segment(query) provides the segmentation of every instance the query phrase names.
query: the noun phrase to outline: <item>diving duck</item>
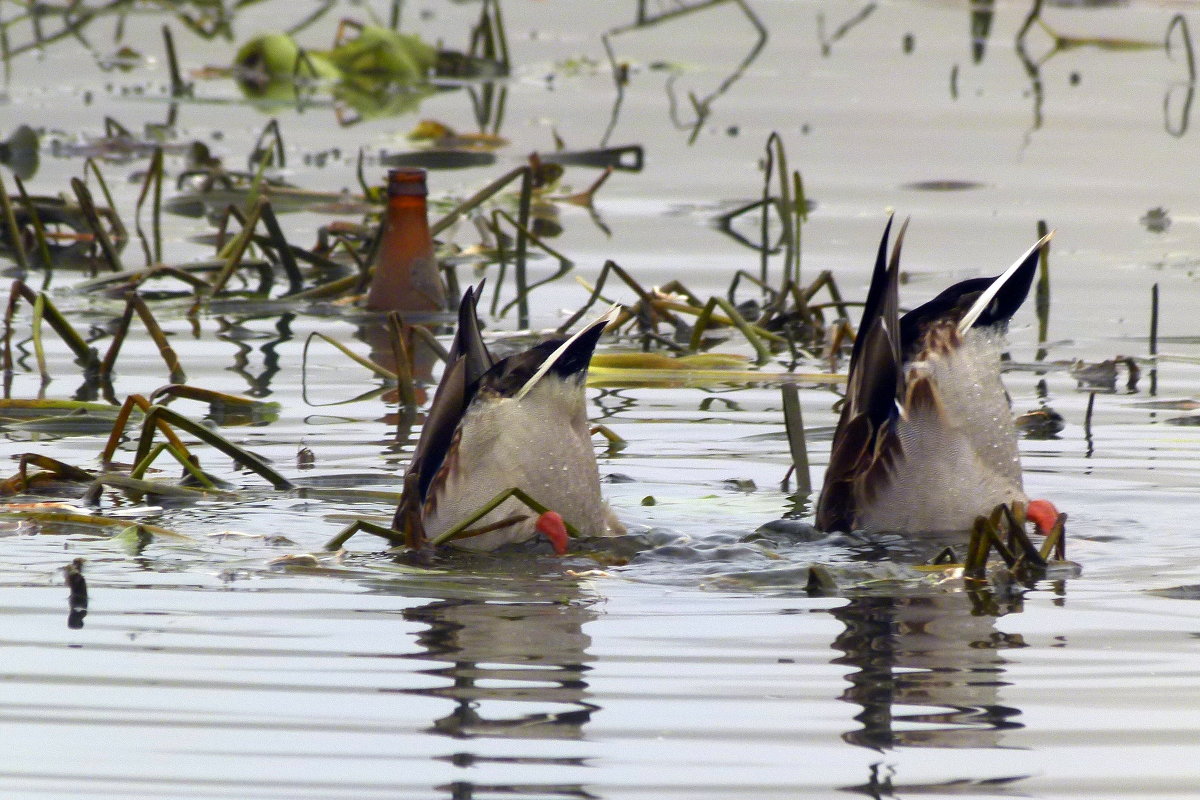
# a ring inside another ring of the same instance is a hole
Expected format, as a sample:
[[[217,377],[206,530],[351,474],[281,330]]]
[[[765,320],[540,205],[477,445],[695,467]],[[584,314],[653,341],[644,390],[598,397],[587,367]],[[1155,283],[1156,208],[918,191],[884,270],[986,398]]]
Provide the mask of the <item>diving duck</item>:
[[[544,535],[560,554],[566,550],[568,525],[587,535],[617,534],[625,531],[601,497],[598,469],[591,439],[584,384],[591,355],[610,318],[606,314],[568,338],[551,338],[523,351],[496,361],[483,341],[476,311],[477,293],[468,287],[458,309],[458,325],[447,362],[408,470],[392,528],[404,532],[411,546],[433,542],[508,490],[519,489],[550,510],[540,515],[512,496],[467,527],[468,536],[451,538],[450,545],[482,552]]]
[[[901,317],[898,310],[899,260],[906,222],[887,260],[890,219],[880,244],[868,295],[850,360],[847,389],[816,514],[816,527],[828,531],[948,532],[970,530],[977,516],[989,514],[998,504],[1026,503],[1028,517],[1043,534],[1051,529],[1059,513],[1046,500],[1029,501],[1024,491],[1015,429],[1009,401],[1000,376],[1001,349],[1008,322],[1022,304],[1032,283],[1041,251],[1053,234],[1046,235],[999,277],[963,280]]]

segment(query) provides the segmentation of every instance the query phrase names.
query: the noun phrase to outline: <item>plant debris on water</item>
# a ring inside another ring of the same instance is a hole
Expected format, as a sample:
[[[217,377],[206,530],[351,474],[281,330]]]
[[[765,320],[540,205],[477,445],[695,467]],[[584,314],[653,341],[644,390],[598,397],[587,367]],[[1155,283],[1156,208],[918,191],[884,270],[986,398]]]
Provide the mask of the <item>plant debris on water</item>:
[[[84,505],[97,507],[114,491],[135,502],[235,497],[247,490],[206,470],[181,433],[214,448],[279,491],[315,497],[320,476],[295,481],[220,433],[218,427],[270,424],[278,405],[192,386],[154,311],[195,316],[232,296],[278,309],[333,305],[355,315],[371,275],[381,189],[364,181],[358,202],[369,210],[357,229],[332,223],[314,248],[288,242],[274,209],[303,197],[313,210],[321,192],[271,183],[270,168],[283,160],[282,129],[273,120],[259,138],[275,142],[250,173],[234,175],[218,165],[205,171],[203,184],[161,204],[165,150],[155,146],[139,202],[153,189],[152,246],[139,220],[134,230],[142,243],[146,266],[127,269],[116,247],[130,238],[118,212],[106,208],[106,228],[82,180],[71,181],[80,206],[78,227],[89,243],[73,260],[97,276],[78,285],[125,301],[104,357],[78,333],[47,292],[36,292],[20,279],[12,284],[2,347],[8,372],[19,369],[11,350],[22,300],[31,309],[30,330],[38,372],[48,378],[42,323],[44,319],[75,355],[81,378],[109,402],[4,399],[14,418],[7,427],[59,436],[109,431],[98,472],[29,453],[5,490],[16,499],[9,509],[27,520],[118,527],[102,517],[30,507],[25,498],[74,484]],[[567,331],[600,300],[618,308],[610,329],[622,344],[607,344],[593,359],[590,383],[604,387],[784,385],[785,416],[802,492],[809,493],[807,449],[795,394],[797,384],[836,386],[845,379],[837,370],[853,337],[850,308],[830,270],[823,270],[806,286],[801,280],[801,232],[809,209],[799,172],[789,172],[782,139],[773,133],[765,146],[762,198],[718,217],[719,227],[761,254],[757,271],[736,270],[725,296],[702,297],[680,280],[649,288],[613,260],[606,263],[590,287],[590,296],[559,328]],[[514,307],[524,328],[535,289],[570,274],[575,264],[536,234],[539,208],[577,199],[556,189],[568,165],[603,166],[606,177],[618,161],[607,161],[552,153],[504,173],[467,199],[438,203],[446,211],[429,227],[440,234],[464,219],[474,220],[481,238],[477,245],[442,247],[441,275],[453,292],[459,266],[492,271],[490,312],[502,318]],[[981,518],[963,557],[944,553],[936,563],[945,571],[961,560],[965,577],[985,580],[989,553],[995,552],[1011,573],[1036,580],[1052,548],[1062,559],[1062,535],[1039,552],[1023,538],[1020,508]],[[388,332],[397,346],[383,364],[316,330],[312,335],[393,387],[403,407],[418,406],[420,372],[410,360],[418,339],[444,354],[437,327],[414,317],[413,325],[393,313]],[[160,213],[201,201],[217,228],[213,259],[169,266],[158,261]],[[171,382],[148,396],[115,397],[110,379],[135,316],[158,349]],[[874,567],[858,578],[833,578],[828,566],[814,566],[794,583],[813,592],[845,591],[878,583]],[[9,199],[7,225],[13,245],[39,241],[41,214],[29,203],[26,217],[15,216],[20,197]],[[359,529],[374,533],[393,545],[405,545],[405,535],[367,519],[359,519],[327,544],[336,551]],[[559,270],[532,284],[526,275],[532,246],[559,260]],[[208,426],[165,405],[175,399],[197,400],[208,405]],[[758,243],[735,231],[737,219],[758,213],[762,235]],[[162,454],[172,456],[182,481],[151,477]],[[635,298],[625,305],[606,292],[611,277]],[[114,461],[126,438],[134,448],[130,464],[117,469]],[[90,160],[84,167],[109,197],[101,172]],[[593,186],[583,203],[590,208],[601,181]],[[470,524],[469,520],[432,543],[436,545]],[[510,301],[501,303],[511,267]],[[539,513],[544,510],[533,497],[520,496]],[[777,278],[771,275],[774,257],[781,259]],[[138,434],[126,431],[137,414]],[[901,573],[888,572],[887,583],[895,583]]]

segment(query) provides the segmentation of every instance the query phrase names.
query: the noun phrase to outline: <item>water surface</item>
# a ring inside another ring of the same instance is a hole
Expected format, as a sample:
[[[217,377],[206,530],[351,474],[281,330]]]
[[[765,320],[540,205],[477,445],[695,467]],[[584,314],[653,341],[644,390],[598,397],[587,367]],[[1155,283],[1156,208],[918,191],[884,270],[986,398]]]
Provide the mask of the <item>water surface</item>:
[[[4,797],[405,798],[916,797],[1192,797],[1199,782],[1200,690],[1194,488],[1200,477],[1198,428],[1173,423],[1196,412],[1144,403],[1196,397],[1197,156],[1187,60],[1178,28],[1166,42],[1174,14],[1194,20],[1189,2],[1044,3],[1041,19],[1070,46],[1057,48],[1026,2],[895,2],[883,4],[764,0],[714,4],[670,22],[629,30],[636,4],[509,0],[502,6],[514,65],[499,132],[510,140],[497,167],[433,173],[434,196],[466,196],[535,149],[638,143],[647,149],[642,173],[615,173],[596,198],[599,226],[581,208],[562,207],[558,247],[588,282],[612,258],[648,286],[679,278],[700,295],[723,293],[734,269],[758,270],[758,254],[716,229],[715,215],[760,196],[765,139],[777,131],[815,206],[803,230],[803,275],[830,268],[848,297],[861,298],[887,209],[911,216],[902,303],[919,303],[955,279],[998,272],[1033,241],[1038,219],[1059,230],[1052,251],[1052,306],[1042,360],[1032,303],[1014,320],[1008,385],[1017,412],[1050,405],[1066,418],[1058,438],[1021,442],[1028,489],[1070,513],[1068,556],[1082,568],[1023,589],[977,593],[865,564],[861,547],[753,535],[762,524],[809,507],[779,486],[789,462],[776,386],[592,388],[593,415],[629,442],[621,451],[598,450],[610,503],[654,547],[623,567],[530,554],[472,560],[447,573],[413,573],[358,536],[344,555],[277,564],[278,557],[315,552],[353,516],[389,517],[386,499],[283,495],[214,453],[204,466],[245,491],[240,498],[146,509],[109,494],[102,508],[192,536],[131,549],[89,530],[5,524],[0,553],[0,727],[6,746],[0,783]],[[184,302],[155,305],[192,383],[281,403],[277,420],[223,430],[293,479],[395,491],[414,436],[398,436],[395,402],[367,392],[381,384],[331,348],[314,345],[302,377],[303,343],[318,330],[366,353],[362,319],[326,308],[214,307],[189,320]],[[170,113],[159,26],[170,23],[185,71],[229,62],[235,45],[194,35],[171,14],[146,10],[94,19],[82,35],[13,57],[0,111],[4,134],[23,121],[66,143],[101,134],[106,114],[136,132]],[[329,106],[252,108],[230,80],[197,80],[194,99],[177,106],[174,139],[203,141],[237,169],[270,116],[284,129],[290,181],[318,191],[353,189],[356,152],[365,147],[368,175],[382,176],[375,153],[408,147],[402,136],[424,117],[472,131],[477,122],[466,90],[438,92],[409,112],[341,127]],[[1153,399],[1147,370],[1134,393],[1098,393],[1091,418],[1067,363],[1147,354],[1151,285],[1161,286],[1160,353]],[[68,350],[48,338],[49,383],[38,378],[24,311],[10,397],[71,398],[83,390]],[[29,273],[103,348],[120,301],[72,290],[79,272]],[[11,429],[0,454],[34,451],[93,468],[107,433],[63,437]],[[118,363],[114,394],[147,393],[169,380],[152,344],[136,326]],[[460,47],[477,5],[405,4],[404,27]],[[817,486],[827,459],[835,394],[817,387],[801,391]],[[555,326],[587,296],[569,277],[533,294],[533,327]],[[278,2],[248,6],[231,19],[234,42],[308,13]],[[62,566],[83,556],[92,599],[82,627],[70,629]],[[166,216],[167,260],[188,261],[209,252],[189,238],[209,230],[204,220]],[[81,158],[50,156],[48,143],[30,191],[57,194],[82,172]],[[137,162],[101,164],[123,214],[133,215]],[[339,5],[299,37],[314,48],[327,43],[340,16],[366,17],[367,5]],[[811,562],[841,570],[843,591],[815,598],[803,586]],[[130,73],[102,71],[96,60],[127,43],[146,56]],[[305,212],[284,218],[289,237],[306,245],[329,216]],[[616,91],[602,36],[630,78]],[[31,41],[29,23],[12,24],[10,48]],[[596,173],[573,168],[565,180],[581,189]],[[1170,226],[1145,224],[1151,209],[1165,209]],[[490,322],[496,332],[516,329],[512,316]]]

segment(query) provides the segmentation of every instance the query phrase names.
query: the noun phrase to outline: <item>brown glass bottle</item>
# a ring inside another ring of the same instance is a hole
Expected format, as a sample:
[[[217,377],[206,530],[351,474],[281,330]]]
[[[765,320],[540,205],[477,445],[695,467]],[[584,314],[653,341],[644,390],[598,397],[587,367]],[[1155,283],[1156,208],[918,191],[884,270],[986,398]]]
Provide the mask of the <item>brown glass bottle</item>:
[[[445,293],[428,225],[426,197],[426,170],[417,168],[404,168],[389,170],[387,188],[387,205],[381,224],[380,239],[372,266],[373,276],[367,297],[367,308],[371,310],[429,312],[442,311],[445,307]]]

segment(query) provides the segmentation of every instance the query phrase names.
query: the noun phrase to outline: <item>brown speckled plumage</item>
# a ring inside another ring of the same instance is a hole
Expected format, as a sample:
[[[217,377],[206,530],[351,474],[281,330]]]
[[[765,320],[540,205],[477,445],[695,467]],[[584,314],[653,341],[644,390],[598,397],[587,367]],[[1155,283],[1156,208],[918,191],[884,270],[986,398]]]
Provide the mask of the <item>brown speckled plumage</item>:
[[[901,317],[898,312],[899,255],[904,234],[903,227],[886,264],[890,221],[883,237],[850,364],[846,394],[815,519],[822,530],[954,531],[968,529],[977,514],[986,513],[998,504],[1025,500],[1014,428],[1006,394],[999,376],[1003,329],[1028,292],[1045,238],[998,279],[972,279],[952,286],[931,301]]]
[[[480,335],[473,290],[467,289],[460,306],[458,328],[445,372],[436,393],[406,476],[393,527],[406,532],[410,544],[418,546],[447,531],[508,489],[518,488],[556,512],[584,534],[599,535],[623,530],[601,498],[598,470],[591,441],[584,386],[588,361],[608,320],[600,319],[569,338],[555,337],[499,361],[490,355]],[[483,551],[532,537],[537,515],[516,499],[507,500],[470,527],[496,527],[478,536],[453,540],[454,546]]]

